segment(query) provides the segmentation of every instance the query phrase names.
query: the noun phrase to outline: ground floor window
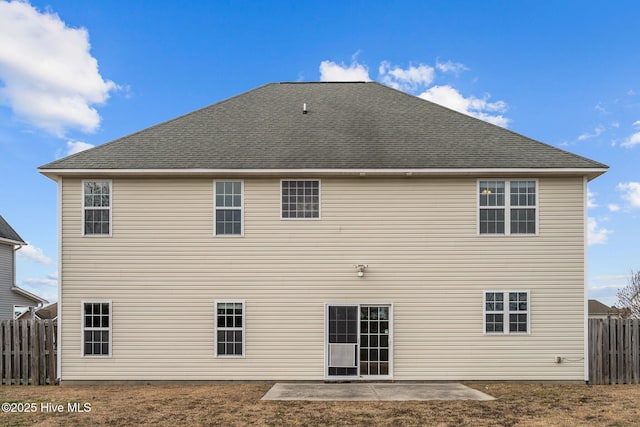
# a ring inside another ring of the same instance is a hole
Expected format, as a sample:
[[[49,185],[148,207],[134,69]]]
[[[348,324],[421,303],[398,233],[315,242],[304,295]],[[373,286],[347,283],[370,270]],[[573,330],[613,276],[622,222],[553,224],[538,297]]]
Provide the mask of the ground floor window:
[[[111,302],[93,301],[82,303],[82,316],[83,320],[82,331],[82,346],[83,356],[111,356]]]
[[[216,304],[216,356],[221,357],[240,357],[244,356],[244,321],[245,305],[243,301],[218,301]]]
[[[529,333],[529,291],[484,291],[484,332],[487,334],[525,334]]]

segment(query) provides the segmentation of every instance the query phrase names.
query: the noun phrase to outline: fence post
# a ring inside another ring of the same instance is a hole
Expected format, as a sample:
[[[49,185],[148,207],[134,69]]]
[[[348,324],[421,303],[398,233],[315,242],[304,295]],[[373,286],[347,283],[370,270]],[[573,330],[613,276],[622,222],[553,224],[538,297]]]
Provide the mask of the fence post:
[[[633,319],[631,322],[632,327],[631,338],[631,347],[633,350],[633,354],[631,358],[631,366],[633,370],[633,384],[640,384],[640,331],[638,327],[638,319]]]

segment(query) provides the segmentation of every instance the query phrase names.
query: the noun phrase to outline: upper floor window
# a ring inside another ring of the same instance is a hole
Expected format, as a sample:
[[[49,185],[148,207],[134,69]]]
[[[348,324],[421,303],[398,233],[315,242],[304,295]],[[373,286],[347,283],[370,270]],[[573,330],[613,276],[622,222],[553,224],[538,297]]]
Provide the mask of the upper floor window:
[[[215,236],[242,236],[243,232],[243,181],[216,181],[214,185],[215,215]]]
[[[501,234],[505,235],[528,234],[537,234],[537,182],[533,180],[480,180],[478,185],[479,197],[479,234]]]
[[[320,216],[320,180],[281,180],[281,219],[318,219]]]
[[[83,183],[83,235],[111,235],[111,181],[106,180],[96,181],[85,180]]]
[[[526,291],[513,292],[493,291],[488,291],[484,293],[484,311],[485,315],[484,324],[484,330],[486,334],[504,334],[529,333],[529,293]]]

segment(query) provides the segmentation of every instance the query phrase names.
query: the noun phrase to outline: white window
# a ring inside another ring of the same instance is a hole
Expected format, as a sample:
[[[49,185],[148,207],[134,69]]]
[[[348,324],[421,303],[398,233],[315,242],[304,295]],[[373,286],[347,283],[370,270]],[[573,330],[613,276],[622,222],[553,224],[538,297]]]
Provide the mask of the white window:
[[[112,200],[111,181],[107,180],[96,181],[90,180],[83,180],[83,235],[88,235],[107,236],[111,235],[111,212]]]
[[[95,301],[89,301],[87,302],[82,302],[82,352],[83,356],[111,356],[111,302]]]
[[[281,180],[281,219],[320,219],[320,180]]]
[[[484,332],[487,334],[526,334],[530,332],[529,323],[529,291],[485,291],[484,296]]]
[[[478,223],[479,234],[496,235],[512,235],[537,234],[537,181],[533,180],[478,180],[479,201],[478,206],[479,210]]]
[[[216,356],[221,357],[244,357],[244,312],[244,301],[216,301]]]
[[[243,236],[243,181],[215,181],[214,186],[215,214],[215,236]]]

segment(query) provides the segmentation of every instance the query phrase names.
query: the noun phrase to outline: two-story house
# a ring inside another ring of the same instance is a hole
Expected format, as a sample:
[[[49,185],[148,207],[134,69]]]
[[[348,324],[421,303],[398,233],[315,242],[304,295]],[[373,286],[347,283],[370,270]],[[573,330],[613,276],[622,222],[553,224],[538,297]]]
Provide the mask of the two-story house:
[[[1,215],[0,218],[0,320],[7,320],[14,319],[18,312],[27,310],[31,307],[40,307],[48,301],[15,285],[16,284],[16,251],[27,244],[18,234],[6,221]]]
[[[586,381],[585,201],[587,182],[608,170],[604,165],[376,83],[272,83],[100,146],[40,167],[40,172],[58,182],[60,226],[60,373],[62,382],[145,380],[535,380]]]

